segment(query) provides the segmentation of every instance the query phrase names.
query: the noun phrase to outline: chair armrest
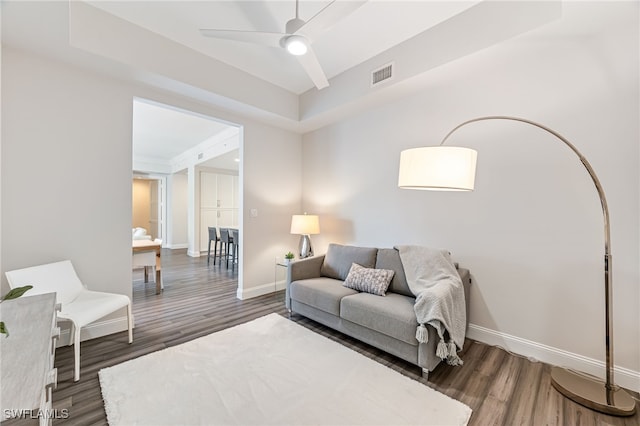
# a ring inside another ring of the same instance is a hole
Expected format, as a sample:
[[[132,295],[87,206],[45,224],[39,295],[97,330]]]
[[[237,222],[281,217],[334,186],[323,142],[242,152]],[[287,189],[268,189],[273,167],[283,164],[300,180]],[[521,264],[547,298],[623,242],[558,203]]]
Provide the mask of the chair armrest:
[[[287,268],[286,289],[286,294],[285,298],[286,306],[289,310],[291,308],[290,301],[290,284],[295,281],[311,278],[316,278],[321,276],[320,270],[324,260],[325,255],[321,255],[291,262]]]

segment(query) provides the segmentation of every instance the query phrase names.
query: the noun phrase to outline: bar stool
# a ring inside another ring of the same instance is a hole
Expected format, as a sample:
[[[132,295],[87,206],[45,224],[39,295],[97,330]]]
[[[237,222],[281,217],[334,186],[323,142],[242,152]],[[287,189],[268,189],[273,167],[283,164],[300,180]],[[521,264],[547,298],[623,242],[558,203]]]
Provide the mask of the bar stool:
[[[239,230],[235,229],[231,229],[230,231],[233,244],[232,255],[232,268],[233,270],[235,264],[238,257],[239,243]]]
[[[215,264],[215,260],[217,253],[217,249],[218,243],[220,240],[217,234],[216,228],[214,227],[208,227],[209,242],[208,245],[207,261],[207,265],[209,265],[211,248],[211,243],[213,240],[214,244],[214,266]]]
[[[225,228],[220,228],[220,250],[219,254],[220,262],[221,265],[223,254],[226,262],[226,266],[228,269],[229,251],[233,245],[233,241],[229,233],[229,229]],[[223,247],[224,249],[224,255],[223,252]]]

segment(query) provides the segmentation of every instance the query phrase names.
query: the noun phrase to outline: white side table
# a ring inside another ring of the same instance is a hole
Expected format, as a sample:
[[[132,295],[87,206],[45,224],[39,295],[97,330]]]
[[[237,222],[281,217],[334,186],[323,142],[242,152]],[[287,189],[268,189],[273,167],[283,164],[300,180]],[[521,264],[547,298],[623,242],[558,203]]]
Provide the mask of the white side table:
[[[290,261],[286,259],[282,258],[276,258],[275,261],[274,284],[274,291],[281,290],[285,288],[286,284],[286,276],[287,270],[289,266]],[[279,276],[284,269],[284,275],[283,279],[279,280]]]

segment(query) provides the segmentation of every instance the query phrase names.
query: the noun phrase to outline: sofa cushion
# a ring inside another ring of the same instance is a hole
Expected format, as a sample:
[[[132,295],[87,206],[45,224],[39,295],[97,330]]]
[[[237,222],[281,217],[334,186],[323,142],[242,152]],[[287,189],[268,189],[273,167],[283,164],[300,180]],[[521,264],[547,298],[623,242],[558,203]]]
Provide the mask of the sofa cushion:
[[[357,263],[366,268],[373,268],[375,265],[377,248],[373,248],[349,246],[345,246],[331,243],[329,246],[321,268],[321,274],[324,276],[344,281],[349,273],[352,263]]]
[[[354,262],[343,284],[344,286],[358,291],[362,291],[379,296],[384,296],[394,275],[394,271],[387,269],[366,268]]]
[[[340,315],[340,300],[346,296],[357,294],[355,290],[344,287],[342,281],[330,278],[320,277],[291,282],[290,287],[290,297],[294,300],[314,307],[328,313],[338,316]]]
[[[417,346],[418,342],[415,337],[417,325],[417,320],[413,309],[414,298],[388,292],[384,298],[367,293],[359,293],[354,295],[350,295],[342,298],[340,310],[343,319],[374,330],[412,345]]]
[[[414,297],[408,285],[399,253],[396,249],[388,248],[378,249],[375,267],[381,269],[391,269],[395,271],[394,276],[387,291],[389,292],[398,293],[405,296]]]

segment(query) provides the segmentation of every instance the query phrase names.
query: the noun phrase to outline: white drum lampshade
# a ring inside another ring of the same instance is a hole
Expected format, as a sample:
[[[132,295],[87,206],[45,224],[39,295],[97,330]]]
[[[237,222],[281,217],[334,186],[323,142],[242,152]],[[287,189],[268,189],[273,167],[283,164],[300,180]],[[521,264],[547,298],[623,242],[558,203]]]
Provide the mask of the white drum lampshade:
[[[440,146],[432,146],[405,150],[401,152],[398,184],[399,188],[410,189],[461,191],[469,191],[474,189],[477,154],[475,150],[462,147]]]

